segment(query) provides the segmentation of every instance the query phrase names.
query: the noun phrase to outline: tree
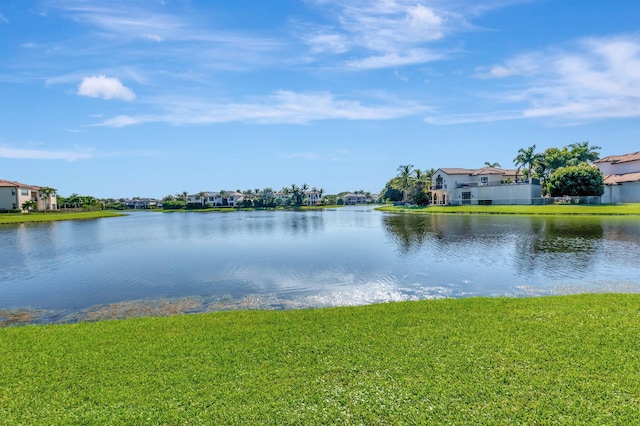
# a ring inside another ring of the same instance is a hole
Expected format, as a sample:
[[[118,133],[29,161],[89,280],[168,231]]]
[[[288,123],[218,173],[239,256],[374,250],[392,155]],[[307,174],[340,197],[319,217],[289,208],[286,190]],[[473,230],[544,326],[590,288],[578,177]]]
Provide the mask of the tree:
[[[602,148],[598,146],[590,146],[588,141],[583,141],[585,142],[569,144],[570,149],[571,147],[570,154],[571,157],[567,165],[578,165],[584,163],[591,163],[599,159],[599,154],[598,150]]]
[[[47,209],[51,207],[50,202],[51,197],[56,194],[56,190],[53,188],[47,187],[43,187],[41,188],[40,189],[40,193],[42,197],[45,201],[44,211],[46,212]]]
[[[197,194],[201,201],[201,205],[203,209],[205,206],[205,204],[206,192],[202,191],[201,191]]]
[[[398,189],[402,191],[403,195],[403,202],[407,204],[408,198],[408,194],[413,185],[414,181],[413,172],[413,167],[412,163],[407,165],[400,165],[397,170],[399,172],[397,184],[398,184]]]
[[[513,160],[519,172],[523,167],[526,171],[526,176],[531,184],[532,170],[535,164],[537,156],[534,151],[535,151],[536,145],[534,145],[526,149],[520,148],[517,155]],[[517,179],[517,172],[516,177]]]
[[[37,202],[34,200],[28,200],[24,202],[23,202],[21,206],[23,210],[28,211],[30,211],[37,208]]]
[[[398,177],[394,177],[386,183],[385,187],[380,191],[380,199],[384,202],[394,202],[401,201],[403,197],[402,191],[398,189],[399,185],[399,181]]]
[[[548,182],[548,191],[551,196],[601,196],[604,192],[604,179],[602,173],[596,167],[586,164],[582,164],[577,166],[570,166],[562,167],[553,172]]]
[[[500,163],[496,162],[490,163],[492,162],[486,162],[484,163],[486,167],[495,168],[499,168],[501,167]]]
[[[434,172],[430,170],[426,170],[414,169],[414,184],[413,188],[411,192],[411,197],[414,203],[420,205],[427,205],[430,199],[428,191],[431,183],[431,177]]]

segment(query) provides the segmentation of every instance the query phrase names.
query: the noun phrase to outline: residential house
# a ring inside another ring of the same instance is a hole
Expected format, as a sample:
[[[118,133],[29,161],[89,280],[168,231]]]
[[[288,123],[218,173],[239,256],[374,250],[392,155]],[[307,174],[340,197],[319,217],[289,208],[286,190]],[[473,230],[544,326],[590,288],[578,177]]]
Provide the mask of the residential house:
[[[38,210],[53,210],[57,209],[57,197],[55,192],[46,197],[41,192],[42,187],[25,184],[19,182],[4,180],[0,179],[0,210],[21,210],[24,202],[31,200],[36,201]]]
[[[365,194],[359,193],[349,193],[342,196],[345,205],[349,205],[366,204],[367,202],[367,198]]]
[[[321,204],[323,194],[320,191],[316,190],[312,190],[310,191],[306,191],[305,194],[305,202],[307,206],[313,206]]]
[[[187,200],[188,204],[194,204],[198,203],[204,206],[216,206],[235,207],[242,201],[244,197],[242,193],[234,191],[214,192],[204,191],[202,197],[200,194],[188,195]]]
[[[517,170],[511,170],[492,167],[486,167],[478,169],[450,168],[440,168],[432,175],[431,200],[431,205],[467,205],[490,204],[538,204],[541,199],[541,186],[538,179],[523,180]]]
[[[594,162],[594,165],[603,173],[604,177],[605,191],[600,200],[604,203],[640,203],[640,151],[634,153],[609,156],[601,159]]]

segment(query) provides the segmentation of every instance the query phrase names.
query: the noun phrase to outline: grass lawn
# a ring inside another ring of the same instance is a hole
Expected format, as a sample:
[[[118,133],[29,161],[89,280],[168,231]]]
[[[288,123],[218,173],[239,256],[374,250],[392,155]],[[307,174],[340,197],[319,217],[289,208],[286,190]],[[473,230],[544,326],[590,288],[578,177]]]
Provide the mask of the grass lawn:
[[[385,206],[377,209],[380,210],[395,213],[429,214],[436,213],[479,214],[512,214],[535,215],[640,215],[640,204],[635,203],[633,204],[609,205],[610,204],[598,205],[545,205],[541,206],[523,205],[505,205],[499,206],[487,205],[441,206],[417,207]]]
[[[91,219],[109,217],[124,216],[124,214],[108,210],[104,210],[102,211],[83,212],[75,213],[71,213],[49,212],[45,213],[37,212],[33,212],[26,214],[22,214],[4,213],[0,214],[0,224],[22,223],[31,222],[42,222],[68,220],[76,220]]]
[[[339,424],[640,424],[640,294],[602,294],[518,299],[502,298],[476,298],[394,303],[355,307],[286,311],[241,311],[57,325],[0,328],[0,424],[19,424]]]

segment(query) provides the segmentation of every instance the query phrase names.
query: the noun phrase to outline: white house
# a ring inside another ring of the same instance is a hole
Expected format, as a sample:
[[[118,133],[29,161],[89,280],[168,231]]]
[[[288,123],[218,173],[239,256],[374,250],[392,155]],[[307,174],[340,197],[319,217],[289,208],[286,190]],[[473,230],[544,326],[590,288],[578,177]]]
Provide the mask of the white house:
[[[323,193],[317,190],[312,190],[310,191],[306,191],[305,194],[305,204],[308,206],[313,206],[321,204]]]
[[[211,192],[205,191],[202,197],[200,194],[188,195],[187,200],[188,203],[193,204],[199,203],[204,206],[208,205],[213,206],[223,206],[236,207],[243,198],[243,194],[235,191],[225,191],[225,193],[219,192]]]
[[[349,205],[366,204],[367,202],[367,198],[365,194],[359,193],[349,193],[342,196],[345,205]]]
[[[608,156],[594,162],[594,165],[604,174],[605,191],[600,200],[604,203],[640,203],[640,151],[634,153],[619,155]]]
[[[4,180],[0,179],[0,210],[18,210],[22,209],[22,204],[27,201],[31,200],[36,201],[38,210],[51,210],[57,208],[57,197],[55,191],[47,196],[43,196],[41,191],[42,187],[24,184],[19,182]]]
[[[538,179],[521,180],[522,174],[518,175],[516,170],[510,170],[491,167],[485,167],[480,169],[448,168],[440,168],[432,175],[431,200],[431,205],[461,205],[494,204],[535,204],[541,199],[541,185]]]

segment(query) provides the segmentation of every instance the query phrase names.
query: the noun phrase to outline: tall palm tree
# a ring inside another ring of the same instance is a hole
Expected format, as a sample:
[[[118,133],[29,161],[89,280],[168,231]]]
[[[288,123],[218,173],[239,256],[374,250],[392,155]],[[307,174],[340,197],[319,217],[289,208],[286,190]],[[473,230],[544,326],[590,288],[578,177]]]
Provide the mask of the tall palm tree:
[[[199,196],[201,200],[201,204],[204,209],[205,203],[206,192],[202,191],[198,193],[198,197]]]
[[[537,157],[534,151],[535,151],[536,145],[534,145],[526,149],[520,148],[517,156],[513,160],[516,166],[518,171],[524,168],[527,172],[527,178],[531,184],[532,170],[534,168]],[[517,171],[516,173],[516,180],[517,178]]]
[[[571,157],[569,161],[570,165],[578,165],[582,163],[590,163],[599,159],[599,154],[598,150],[602,148],[598,146],[590,146],[588,141],[584,141],[584,142],[569,144]]]
[[[400,165],[397,169],[399,173],[398,178],[398,182],[399,188],[403,193],[403,202],[407,204],[409,190],[412,188],[414,180],[413,175],[413,166],[411,163],[406,165]]]
[[[45,213],[47,209],[51,207],[50,202],[51,197],[55,195],[57,191],[53,188],[47,187],[41,187],[39,191],[40,191],[41,196],[45,201]]]
[[[496,162],[490,163],[492,162],[486,162],[484,163],[486,167],[495,168],[499,168],[501,167],[500,163]]]

